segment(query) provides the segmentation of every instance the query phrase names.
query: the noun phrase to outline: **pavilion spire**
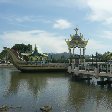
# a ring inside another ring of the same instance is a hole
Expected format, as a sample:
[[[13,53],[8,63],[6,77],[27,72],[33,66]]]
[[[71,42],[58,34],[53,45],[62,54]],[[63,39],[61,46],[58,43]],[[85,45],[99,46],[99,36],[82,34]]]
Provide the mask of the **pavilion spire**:
[[[77,31],[76,32],[76,36],[78,34],[78,30],[80,29],[77,28],[73,30]]]
[[[37,52],[38,52],[36,44],[35,45],[34,51]]]

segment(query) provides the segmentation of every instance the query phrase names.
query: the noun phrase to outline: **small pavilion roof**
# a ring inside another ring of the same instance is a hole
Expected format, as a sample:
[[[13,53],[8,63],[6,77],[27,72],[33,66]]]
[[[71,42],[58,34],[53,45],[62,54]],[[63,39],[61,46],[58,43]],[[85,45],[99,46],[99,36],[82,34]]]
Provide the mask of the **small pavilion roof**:
[[[73,30],[77,31],[76,32],[76,34],[74,35],[70,35],[71,38],[67,40],[65,40],[69,48],[74,48],[78,47],[81,48],[85,48],[88,42],[88,40],[84,40],[86,39],[82,37],[84,36],[80,33],[80,36],[78,33],[78,29],[77,28]]]
[[[39,53],[37,48],[35,44],[35,47],[33,53],[29,56],[34,56],[41,57],[39,56],[46,57],[47,55],[40,53]]]

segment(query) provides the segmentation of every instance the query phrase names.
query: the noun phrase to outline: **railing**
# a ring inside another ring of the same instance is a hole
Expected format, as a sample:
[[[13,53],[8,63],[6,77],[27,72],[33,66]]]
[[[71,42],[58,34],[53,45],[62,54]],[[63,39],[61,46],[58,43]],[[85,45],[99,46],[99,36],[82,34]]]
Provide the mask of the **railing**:
[[[85,72],[93,72],[98,75],[99,74],[104,72],[110,74],[112,74],[112,64],[105,64],[107,63],[103,64],[98,64],[97,67],[94,63],[94,65],[90,64],[85,64],[87,65],[82,64],[81,66],[81,64],[77,66],[74,66],[76,65],[72,63],[71,66],[68,67],[68,72],[71,73],[78,73],[82,70]]]

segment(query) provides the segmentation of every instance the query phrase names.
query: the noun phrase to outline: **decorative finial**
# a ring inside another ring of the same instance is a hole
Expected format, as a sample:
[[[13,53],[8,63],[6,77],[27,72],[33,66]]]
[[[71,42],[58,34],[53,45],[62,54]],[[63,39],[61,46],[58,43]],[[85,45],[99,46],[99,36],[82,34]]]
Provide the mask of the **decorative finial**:
[[[37,51],[38,52],[36,44],[35,45],[34,51]]]
[[[77,28],[73,30],[77,31],[76,32],[76,36],[79,29]]]

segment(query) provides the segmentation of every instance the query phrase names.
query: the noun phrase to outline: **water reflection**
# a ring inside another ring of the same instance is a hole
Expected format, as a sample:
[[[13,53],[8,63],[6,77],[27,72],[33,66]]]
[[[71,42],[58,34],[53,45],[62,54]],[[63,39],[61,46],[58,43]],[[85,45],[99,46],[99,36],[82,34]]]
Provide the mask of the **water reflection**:
[[[68,102],[71,103],[72,107],[74,107],[74,110],[77,112],[111,112],[112,110],[112,90],[111,90],[105,89],[107,88],[101,89],[100,87],[91,85],[89,87],[86,83],[82,82],[84,83],[79,82],[81,83],[75,82],[70,82],[69,95],[69,97]]]
[[[67,88],[63,87],[67,85],[65,80],[64,75],[63,73],[22,73],[18,71],[14,70],[4,69],[4,70],[3,74],[0,74],[0,77],[4,77],[2,78],[0,78],[0,82],[3,83],[2,86],[1,90],[0,88],[0,93],[2,92],[4,94],[0,94],[0,106],[1,105],[7,104],[6,105],[20,106],[22,105],[22,109],[24,109],[20,111],[23,112],[32,112],[38,109],[45,104],[47,104],[49,103],[53,105],[55,109],[56,111],[57,109],[58,104],[62,105],[64,103],[60,102],[61,91],[63,94],[63,92],[67,91],[68,92]],[[66,97],[62,94],[63,98],[63,102],[65,98]],[[60,86],[61,82],[63,83],[62,86]],[[55,105],[57,105],[56,108],[55,107]],[[5,81],[5,85],[4,83]],[[6,83],[7,82],[9,83]]]
[[[46,80],[47,76],[46,78],[44,73],[44,75],[42,74],[43,75],[39,74],[33,74],[23,73],[16,71],[12,71],[11,74],[10,84],[9,88],[9,92],[13,93],[17,93],[18,91],[21,87],[22,85],[23,87],[23,89],[27,89],[32,92],[33,95],[37,95],[39,91],[43,88],[45,88],[47,81],[46,83],[47,78]]]
[[[48,78],[53,78],[51,77],[56,78],[56,77],[58,78],[62,77],[62,75],[55,73],[23,73],[16,71],[12,71],[10,72],[11,76],[10,81],[9,92],[16,93],[18,92],[18,89],[23,85],[21,85],[23,81],[25,83],[26,81],[26,85],[29,90],[30,91],[35,95],[44,88],[46,88],[44,87],[48,84],[47,83]],[[23,86],[25,86],[24,84]]]
[[[65,77],[64,73],[22,73],[18,71],[11,69],[1,69],[0,72],[0,105],[6,104],[9,105],[13,105],[14,107],[18,106],[22,106],[21,112],[35,112],[35,111],[39,112],[39,108],[46,104],[50,104],[53,108],[53,112],[112,112],[112,89],[108,89],[104,87],[102,90],[99,86],[91,85],[89,85],[84,82],[77,82],[69,80],[69,77]],[[15,112],[20,112],[20,110],[19,110]],[[13,112],[12,109],[11,112]]]

